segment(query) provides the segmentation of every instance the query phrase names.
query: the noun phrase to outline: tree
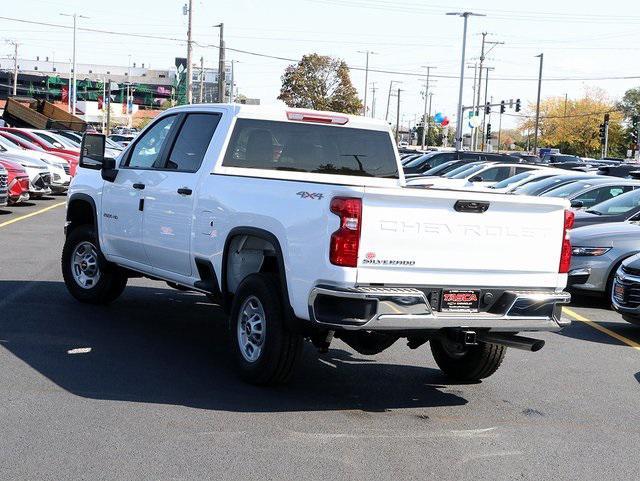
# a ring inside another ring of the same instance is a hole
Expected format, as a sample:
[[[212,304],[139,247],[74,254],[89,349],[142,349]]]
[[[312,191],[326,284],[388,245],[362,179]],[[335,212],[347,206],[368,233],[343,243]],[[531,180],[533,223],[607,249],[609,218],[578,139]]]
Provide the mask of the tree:
[[[624,96],[618,103],[618,109],[624,113],[625,117],[629,119],[634,115],[640,115],[640,88],[631,88],[625,92]]]
[[[607,97],[602,89],[587,89],[583,98],[565,102],[565,97],[550,97],[542,100],[540,106],[540,125],[538,141],[539,146],[558,148],[564,153],[582,156],[599,156],[601,145],[599,137],[599,127],[603,120],[605,112],[610,114],[609,129],[609,155],[624,155],[626,147],[621,123],[623,119],[622,114],[616,110],[616,106]],[[525,117],[519,126],[521,131],[533,132],[535,127],[535,106],[529,105]]]
[[[305,56],[297,63],[287,67],[282,77],[282,88],[278,98],[291,107],[308,108],[320,110],[326,110],[351,114],[361,113],[363,106],[357,95],[357,91],[351,82],[348,67],[344,61],[327,56],[322,56],[314,53]]]

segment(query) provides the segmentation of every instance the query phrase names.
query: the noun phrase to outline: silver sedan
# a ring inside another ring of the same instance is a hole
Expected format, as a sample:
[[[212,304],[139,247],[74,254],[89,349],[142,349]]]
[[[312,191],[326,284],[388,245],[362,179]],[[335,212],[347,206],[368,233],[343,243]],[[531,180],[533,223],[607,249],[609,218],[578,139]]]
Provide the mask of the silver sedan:
[[[568,287],[573,291],[586,294],[604,295],[609,296],[611,292],[613,280],[616,270],[623,260],[635,254],[640,251],[640,224],[633,222],[620,222],[614,223],[591,225],[573,229],[570,234],[572,249],[572,259],[569,274]]]

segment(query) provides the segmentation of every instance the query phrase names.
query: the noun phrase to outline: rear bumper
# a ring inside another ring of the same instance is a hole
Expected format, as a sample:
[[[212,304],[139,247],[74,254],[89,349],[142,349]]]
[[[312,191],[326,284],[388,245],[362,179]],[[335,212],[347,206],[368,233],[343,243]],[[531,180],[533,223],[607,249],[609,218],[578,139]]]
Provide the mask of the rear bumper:
[[[570,294],[551,290],[528,290],[506,289],[500,290],[496,298],[487,309],[476,312],[440,312],[433,309],[426,293],[435,289],[431,287],[426,288],[404,287],[383,288],[375,287],[343,288],[321,285],[314,288],[309,296],[309,307],[310,319],[318,325],[336,329],[390,331],[436,330],[446,328],[486,329],[496,332],[550,331],[558,331],[571,323],[561,319],[561,305],[570,302]]]

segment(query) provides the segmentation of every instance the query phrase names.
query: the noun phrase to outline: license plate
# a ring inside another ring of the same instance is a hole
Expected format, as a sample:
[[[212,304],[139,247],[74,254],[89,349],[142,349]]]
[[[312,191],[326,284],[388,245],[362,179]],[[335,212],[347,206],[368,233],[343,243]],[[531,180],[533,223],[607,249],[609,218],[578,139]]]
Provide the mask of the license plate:
[[[480,292],[479,290],[466,290],[444,289],[442,295],[441,310],[445,312],[478,312]]]
[[[622,300],[623,298],[624,300],[624,293],[625,291],[624,286],[617,284],[614,287],[614,296]]]

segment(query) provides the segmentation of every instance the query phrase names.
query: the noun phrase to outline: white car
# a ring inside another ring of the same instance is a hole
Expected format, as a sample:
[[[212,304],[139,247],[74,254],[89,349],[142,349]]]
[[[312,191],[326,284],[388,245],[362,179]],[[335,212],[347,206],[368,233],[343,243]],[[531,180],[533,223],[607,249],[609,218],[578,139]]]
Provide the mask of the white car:
[[[26,167],[20,160],[24,160],[32,167],[42,167],[39,162],[44,162],[48,167],[49,173],[51,174],[50,179],[49,186],[54,193],[61,193],[66,192],[69,186],[71,179],[68,162],[61,158],[45,152],[40,152],[17,148],[13,143],[0,136],[0,154],[10,160],[16,161]],[[39,186],[41,182],[36,182]]]
[[[460,189],[465,189],[483,187],[488,187],[496,183],[518,174],[539,169],[543,167],[533,165],[509,163],[495,163],[485,162],[466,168],[462,168],[457,173],[455,170],[448,173],[441,177],[425,177],[413,178],[407,181],[407,185],[413,187],[418,187],[422,186],[429,187]]]
[[[406,148],[410,145],[409,144],[408,142],[403,140],[398,143],[398,147],[401,148]]]
[[[541,180],[558,175],[566,175],[567,171],[563,169],[559,169],[547,167],[542,167],[538,169],[528,170],[520,173],[496,183],[488,187],[477,187],[478,190],[486,189],[486,191],[507,193],[511,192],[517,188],[530,182]]]
[[[305,338],[324,352],[337,337],[362,354],[377,354],[404,337],[412,349],[429,342],[436,362],[445,373],[459,380],[487,378],[497,370],[508,346],[537,352],[544,342],[515,334],[530,331],[558,331],[567,324],[559,308],[571,298],[564,290],[572,251],[569,236],[573,215],[566,200],[476,192],[406,188],[403,171],[388,125],[384,121],[358,116],[280,107],[214,104],[170,108],[156,117],[117,160],[104,156],[104,135],[84,134],[82,159],[68,196],[62,271],[67,290],[80,302],[102,305],[116,300],[126,286],[128,277],[144,276],[216,298],[229,315],[230,348],[239,374],[256,385],[286,382],[300,358]],[[514,163],[509,169],[527,168]]]

